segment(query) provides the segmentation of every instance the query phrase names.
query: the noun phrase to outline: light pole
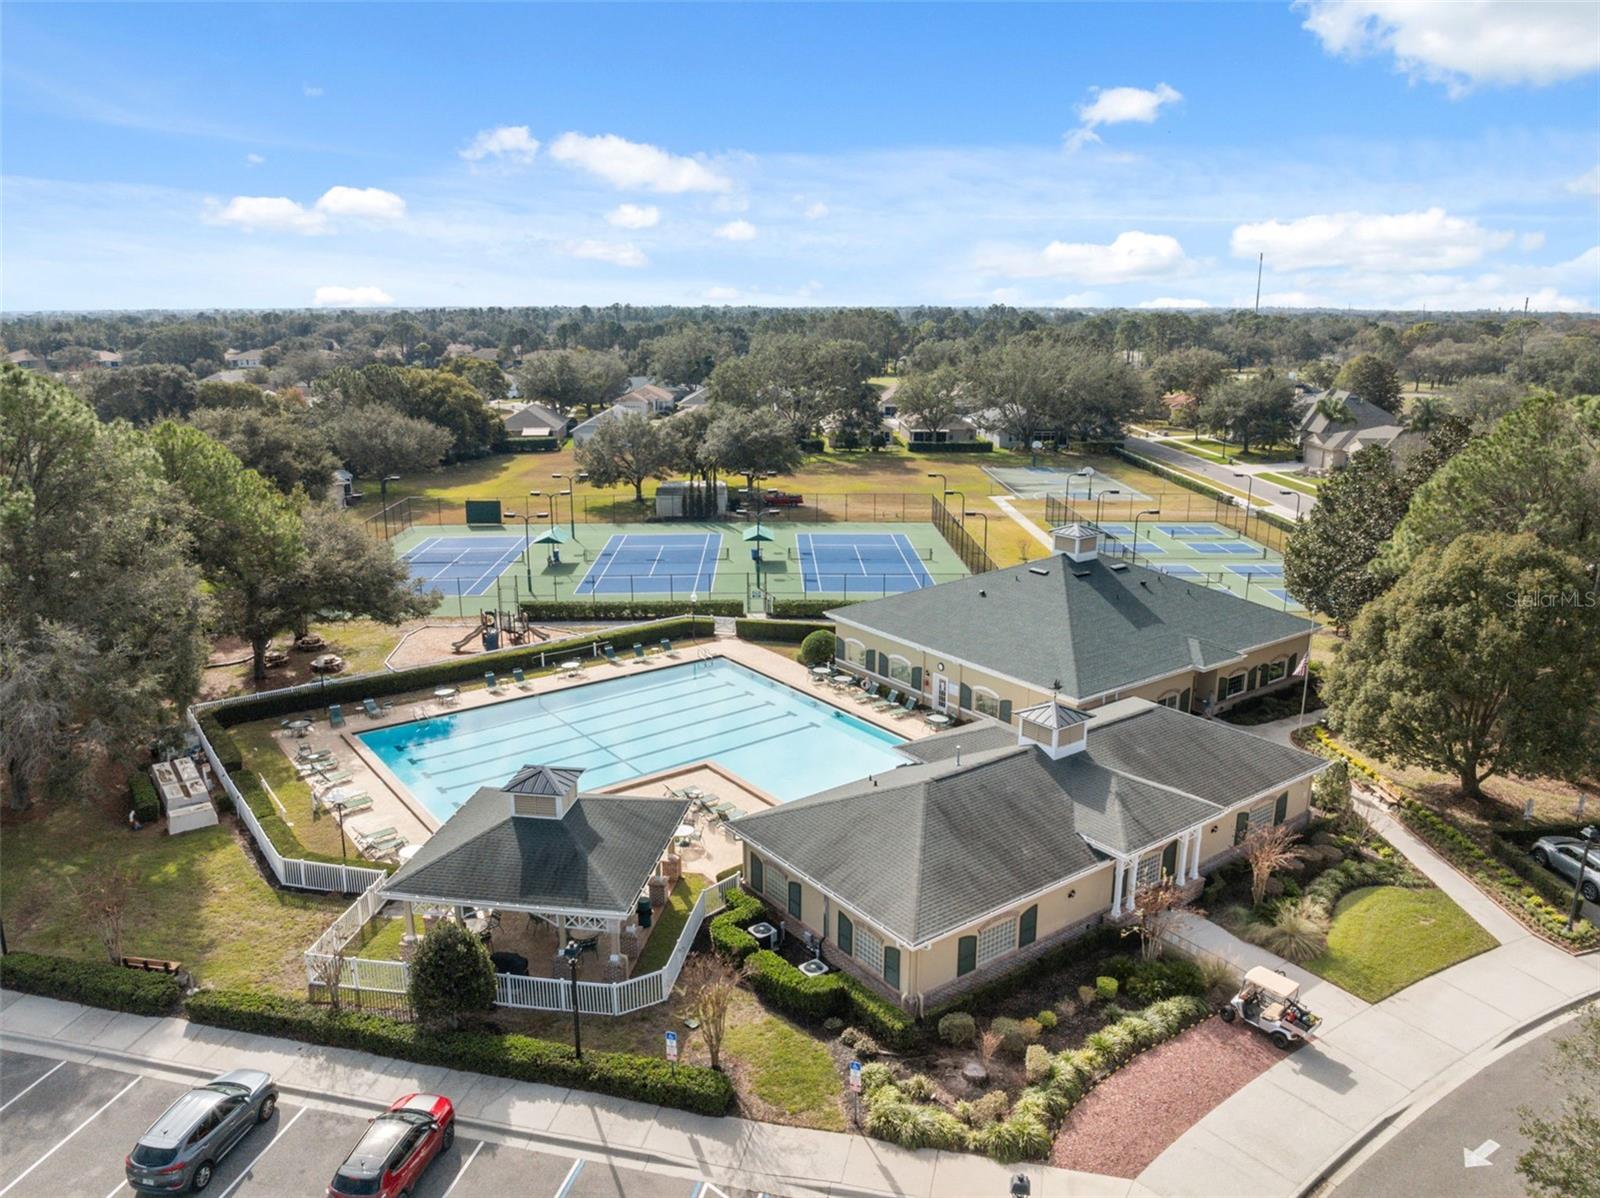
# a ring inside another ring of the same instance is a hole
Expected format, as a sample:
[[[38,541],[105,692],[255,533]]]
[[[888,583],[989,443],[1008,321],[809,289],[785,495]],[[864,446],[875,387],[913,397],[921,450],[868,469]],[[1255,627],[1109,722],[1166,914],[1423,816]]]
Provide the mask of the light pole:
[[[984,533],[983,548],[985,557],[988,558],[988,540],[989,518],[986,513],[978,511],[965,511],[963,517],[972,516],[976,516],[982,518],[984,523]]]
[[[1301,517],[1301,506],[1302,496],[1300,492],[1284,489],[1280,489],[1280,494],[1286,496],[1293,496],[1295,502],[1296,520],[1298,521]]]
[[[1159,516],[1159,509],[1148,509],[1136,514],[1134,522],[1134,529],[1133,552],[1135,565],[1137,563],[1137,547],[1139,536],[1139,524],[1144,516]]]
[[[387,513],[386,488],[389,481],[399,481],[400,475],[388,475],[380,478],[380,506],[382,510],[385,534],[385,540],[389,540],[389,527]]]
[[[534,588],[532,579],[531,564],[530,518],[533,505],[529,502],[526,506],[523,517],[525,528],[525,542],[524,555],[528,590],[530,599],[533,597]],[[539,495],[539,491],[532,491],[528,494],[530,499]]]
[[[960,496],[961,502],[957,509],[962,515],[962,524],[964,529],[965,507],[965,495],[961,490],[955,489],[946,489],[943,495],[947,497],[953,495]]]
[[[580,957],[585,952],[596,951],[596,937],[581,941],[569,937],[568,942],[560,951],[558,955],[568,963],[571,972],[572,1002],[574,1029],[574,1046],[576,1059],[582,1061],[580,1019],[577,977]]]
[[[1103,491],[1096,501],[1096,511],[1095,522],[1097,529],[1101,524],[1101,520],[1103,509],[1103,505],[1107,496],[1120,494],[1120,489],[1116,488],[1111,488]]]
[[[932,478],[938,478],[940,481],[940,490],[942,494],[948,494],[948,481],[946,475],[936,472],[928,472],[927,477]]]
[[[1234,472],[1233,477],[1238,478],[1247,478],[1246,512],[1240,536],[1245,535],[1248,530],[1248,521],[1252,510],[1253,500],[1253,487],[1254,475],[1241,472]]]
[[[1573,929],[1580,911],[1583,898],[1583,892],[1589,855],[1600,843],[1600,828],[1594,825],[1587,825],[1578,835],[1583,842],[1578,874],[1566,927],[1569,932]]]
[[[556,479],[561,479],[567,482],[567,489],[561,493],[570,497],[569,508],[569,531],[574,541],[576,541],[575,517],[576,495],[576,484],[587,475],[579,471],[568,479],[563,473],[555,473],[551,476]]]

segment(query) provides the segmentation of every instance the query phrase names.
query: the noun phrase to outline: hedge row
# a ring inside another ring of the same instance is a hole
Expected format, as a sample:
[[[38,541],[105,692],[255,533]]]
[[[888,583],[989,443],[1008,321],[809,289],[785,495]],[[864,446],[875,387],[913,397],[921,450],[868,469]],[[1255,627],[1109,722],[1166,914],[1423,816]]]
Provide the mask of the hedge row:
[[[873,991],[852,976],[837,970],[815,977],[804,974],[796,966],[769,950],[761,949],[747,956],[746,969],[753,990],[769,1005],[789,1015],[818,1021],[833,1017],[844,1019],[863,1029],[884,1046],[900,1051],[914,1046],[918,1036],[915,1018],[895,1003]]]
[[[736,634],[741,639],[752,641],[761,641],[787,643],[800,643],[810,634],[817,631],[833,631],[833,625],[828,623],[792,621],[769,619],[738,619],[735,623]]]
[[[132,809],[137,819],[144,824],[153,823],[161,817],[161,802],[154,784],[142,771],[133,773],[129,778],[130,800]]]
[[[251,991],[213,990],[193,994],[184,1005],[192,1022],[250,1033],[278,1036],[330,1047],[345,1048],[416,1063],[601,1093],[708,1115],[725,1115],[734,1101],[733,1085],[723,1073],[700,1066],[670,1063],[663,1059],[630,1054],[588,1051],[580,1061],[566,1045],[524,1036],[465,1030],[438,1032],[365,1012],[333,1011],[298,1000]]]
[[[836,599],[798,599],[776,598],[770,601],[769,613],[775,619],[815,619],[826,615],[830,610],[860,601],[846,598]]]
[[[750,925],[765,919],[765,908],[760,899],[741,889],[736,889],[726,896],[724,909],[710,920],[710,940],[714,951],[740,965],[759,949],[760,945],[746,930]]]
[[[521,600],[520,605],[521,612],[531,620],[562,621],[592,620],[597,621],[620,621],[685,616],[690,613],[691,605],[689,599],[640,598],[629,600],[603,601],[569,600]],[[744,602],[738,599],[702,599],[693,604],[694,613],[701,616],[743,616]]]
[[[1414,872],[1393,862],[1350,859],[1323,871],[1305,888],[1304,897],[1313,902],[1330,918],[1338,900],[1351,891],[1370,886],[1395,885],[1413,888],[1424,888],[1429,884]]]
[[[1570,932],[1566,927],[1567,910],[1564,903],[1552,903],[1504,863],[1493,856],[1460,828],[1415,800],[1405,800],[1398,808],[1400,816],[1407,826],[1493,897],[1516,918],[1542,935],[1567,947],[1580,951],[1600,946],[1600,930],[1581,918]]]
[[[223,752],[211,735],[211,726],[224,727],[303,711],[310,707],[340,703],[356,706],[365,698],[409,693],[480,679],[488,669],[507,674],[512,668],[537,669],[542,658],[548,665],[572,657],[589,657],[594,647],[617,640],[611,633],[599,633],[525,646],[405,670],[369,674],[331,682],[315,691],[277,691],[226,702],[205,712],[198,718],[220,757]],[[662,620],[629,628],[625,636],[648,644],[664,637],[678,641],[711,636],[714,627],[711,618],[701,615]],[[237,748],[233,747],[234,759],[223,756],[223,765],[231,771],[238,767]]]
[[[198,722],[202,733],[211,746],[220,764],[225,771],[231,774],[242,769],[243,762],[242,753],[236,741],[226,729],[213,711],[208,710],[198,715]]]
[[[514,453],[553,452],[559,449],[566,437],[522,437],[508,437],[495,445],[495,452]]]
[[[989,453],[995,448],[992,442],[980,438],[970,442],[951,442],[937,443],[919,442],[907,440],[904,444],[910,452],[921,453]]]
[[[182,996],[183,987],[177,976],[132,969],[100,962],[91,962],[14,950],[0,957],[0,985],[6,989],[140,1015],[157,1016],[173,1011]]]
[[[1522,881],[1540,893],[1541,898],[1564,911],[1570,902],[1573,887],[1532,860],[1527,848],[1492,834],[1488,846],[1491,854],[1501,863],[1517,874]]]

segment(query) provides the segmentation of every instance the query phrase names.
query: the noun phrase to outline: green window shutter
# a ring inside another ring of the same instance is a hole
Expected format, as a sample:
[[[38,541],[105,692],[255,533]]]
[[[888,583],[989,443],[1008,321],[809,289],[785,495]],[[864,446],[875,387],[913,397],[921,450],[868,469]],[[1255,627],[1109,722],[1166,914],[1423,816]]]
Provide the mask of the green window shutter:
[[[1246,689],[1252,690],[1257,689],[1259,668],[1254,666],[1249,672]]]
[[[798,918],[802,916],[802,888],[799,882],[791,880],[788,884],[788,913]]]
[[[959,707],[964,710],[971,710],[973,705],[972,700],[972,690],[967,684],[963,683],[959,686]]]
[[[764,866],[762,860],[758,857],[752,854],[750,866],[750,882],[752,889],[759,893],[764,892]]]
[[[873,673],[877,672],[877,652],[873,649],[867,649],[865,657],[865,668],[869,673]]]
[[[977,941],[976,936],[962,936],[958,942],[957,965],[957,976],[962,976],[973,971],[976,967]]]
[[[1175,877],[1177,870],[1177,861],[1178,843],[1174,841],[1168,844],[1163,851],[1161,861],[1161,869],[1164,876]]]
[[[853,926],[849,918],[844,912],[840,911],[837,916],[837,931],[836,938],[839,950],[847,955],[853,955]]]
[[[1029,945],[1035,941],[1037,933],[1038,906],[1034,905],[1023,912],[1019,920],[1018,941],[1019,948]]]
[[[1012,708],[1012,702],[1008,699],[1002,699],[999,704],[999,718],[1001,722],[1007,723],[1011,720]]]
[[[1288,802],[1288,795],[1286,791],[1278,797],[1275,804],[1274,813],[1274,824],[1282,824],[1286,818]]]
[[[1291,653],[1287,660],[1286,671],[1287,675],[1293,675],[1298,666],[1299,656],[1297,653]]]
[[[910,685],[913,690],[921,691],[922,683],[922,676],[923,672],[922,667],[912,667]]]
[[[1249,813],[1241,811],[1236,816],[1233,841],[1234,845],[1239,845],[1245,840],[1249,832]]]
[[[900,984],[900,951],[896,948],[886,946],[883,951],[883,979],[890,985],[898,988]]]
[[[1180,710],[1192,713],[1192,692],[1190,688],[1185,688],[1182,692],[1179,703]]]

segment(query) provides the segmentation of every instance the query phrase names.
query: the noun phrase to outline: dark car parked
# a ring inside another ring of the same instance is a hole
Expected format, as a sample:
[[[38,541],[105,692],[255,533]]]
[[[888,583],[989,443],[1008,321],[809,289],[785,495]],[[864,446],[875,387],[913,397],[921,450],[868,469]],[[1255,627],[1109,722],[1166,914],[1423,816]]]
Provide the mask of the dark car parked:
[[[374,1119],[334,1177],[327,1191],[328,1198],[400,1198],[411,1193],[423,1172],[434,1159],[451,1147],[454,1137],[454,1110],[450,1098],[429,1094],[408,1094],[396,1100],[388,1110]]]
[[[269,1074],[258,1070],[234,1070],[180,1096],[152,1125],[125,1159],[127,1181],[135,1190],[147,1193],[199,1192],[208,1188],[218,1164],[256,1124],[268,1122],[277,1106],[278,1092]]]

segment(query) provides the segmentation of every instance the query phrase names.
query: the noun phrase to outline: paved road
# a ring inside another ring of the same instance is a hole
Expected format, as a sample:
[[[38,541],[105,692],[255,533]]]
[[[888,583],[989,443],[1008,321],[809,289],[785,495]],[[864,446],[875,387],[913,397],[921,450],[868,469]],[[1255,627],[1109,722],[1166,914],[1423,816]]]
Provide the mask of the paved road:
[[[130,1073],[0,1049],[0,1198],[117,1198],[134,1194],[123,1179],[124,1157],[139,1136],[188,1085],[161,1077]],[[516,1143],[477,1139],[461,1133],[450,1151],[431,1164],[413,1198],[718,1198],[756,1198],[690,1178],[535,1150]],[[368,1122],[369,1113],[325,1102],[307,1103],[285,1099],[269,1122],[252,1130],[221,1164],[207,1193],[222,1198],[319,1197]]]
[[[1246,488],[1246,481],[1234,477],[1235,473],[1246,469],[1242,466],[1221,466],[1146,438],[1130,436],[1125,441],[1128,450],[1166,465],[1184,470],[1225,487],[1243,492]],[[1265,506],[1278,514],[1294,518],[1297,512],[1296,491],[1287,496],[1279,494],[1282,488],[1269,482],[1256,484],[1253,495],[1257,507]],[[1297,510],[1303,515],[1315,506],[1315,496],[1300,494]]]
[[[1552,1107],[1550,1079],[1544,1068],[1558,1040],[1573,1033],[1573,1023],[1564,1022],[1480,1071],[1404,1128],[1331,1191],[1335,1198],[1417,1198],[1443,1194],[1455,1198],[1518,1198],[1526,1192],[1514,1164],[1527,1143],[1517,1130],[1516,1108],[1525,1103],[1537,1109]],[[1464,1152],[1481,1148],[1489,1140],[1500,1146],[1486,1155],[1489,1165],[1466,1167]]]

